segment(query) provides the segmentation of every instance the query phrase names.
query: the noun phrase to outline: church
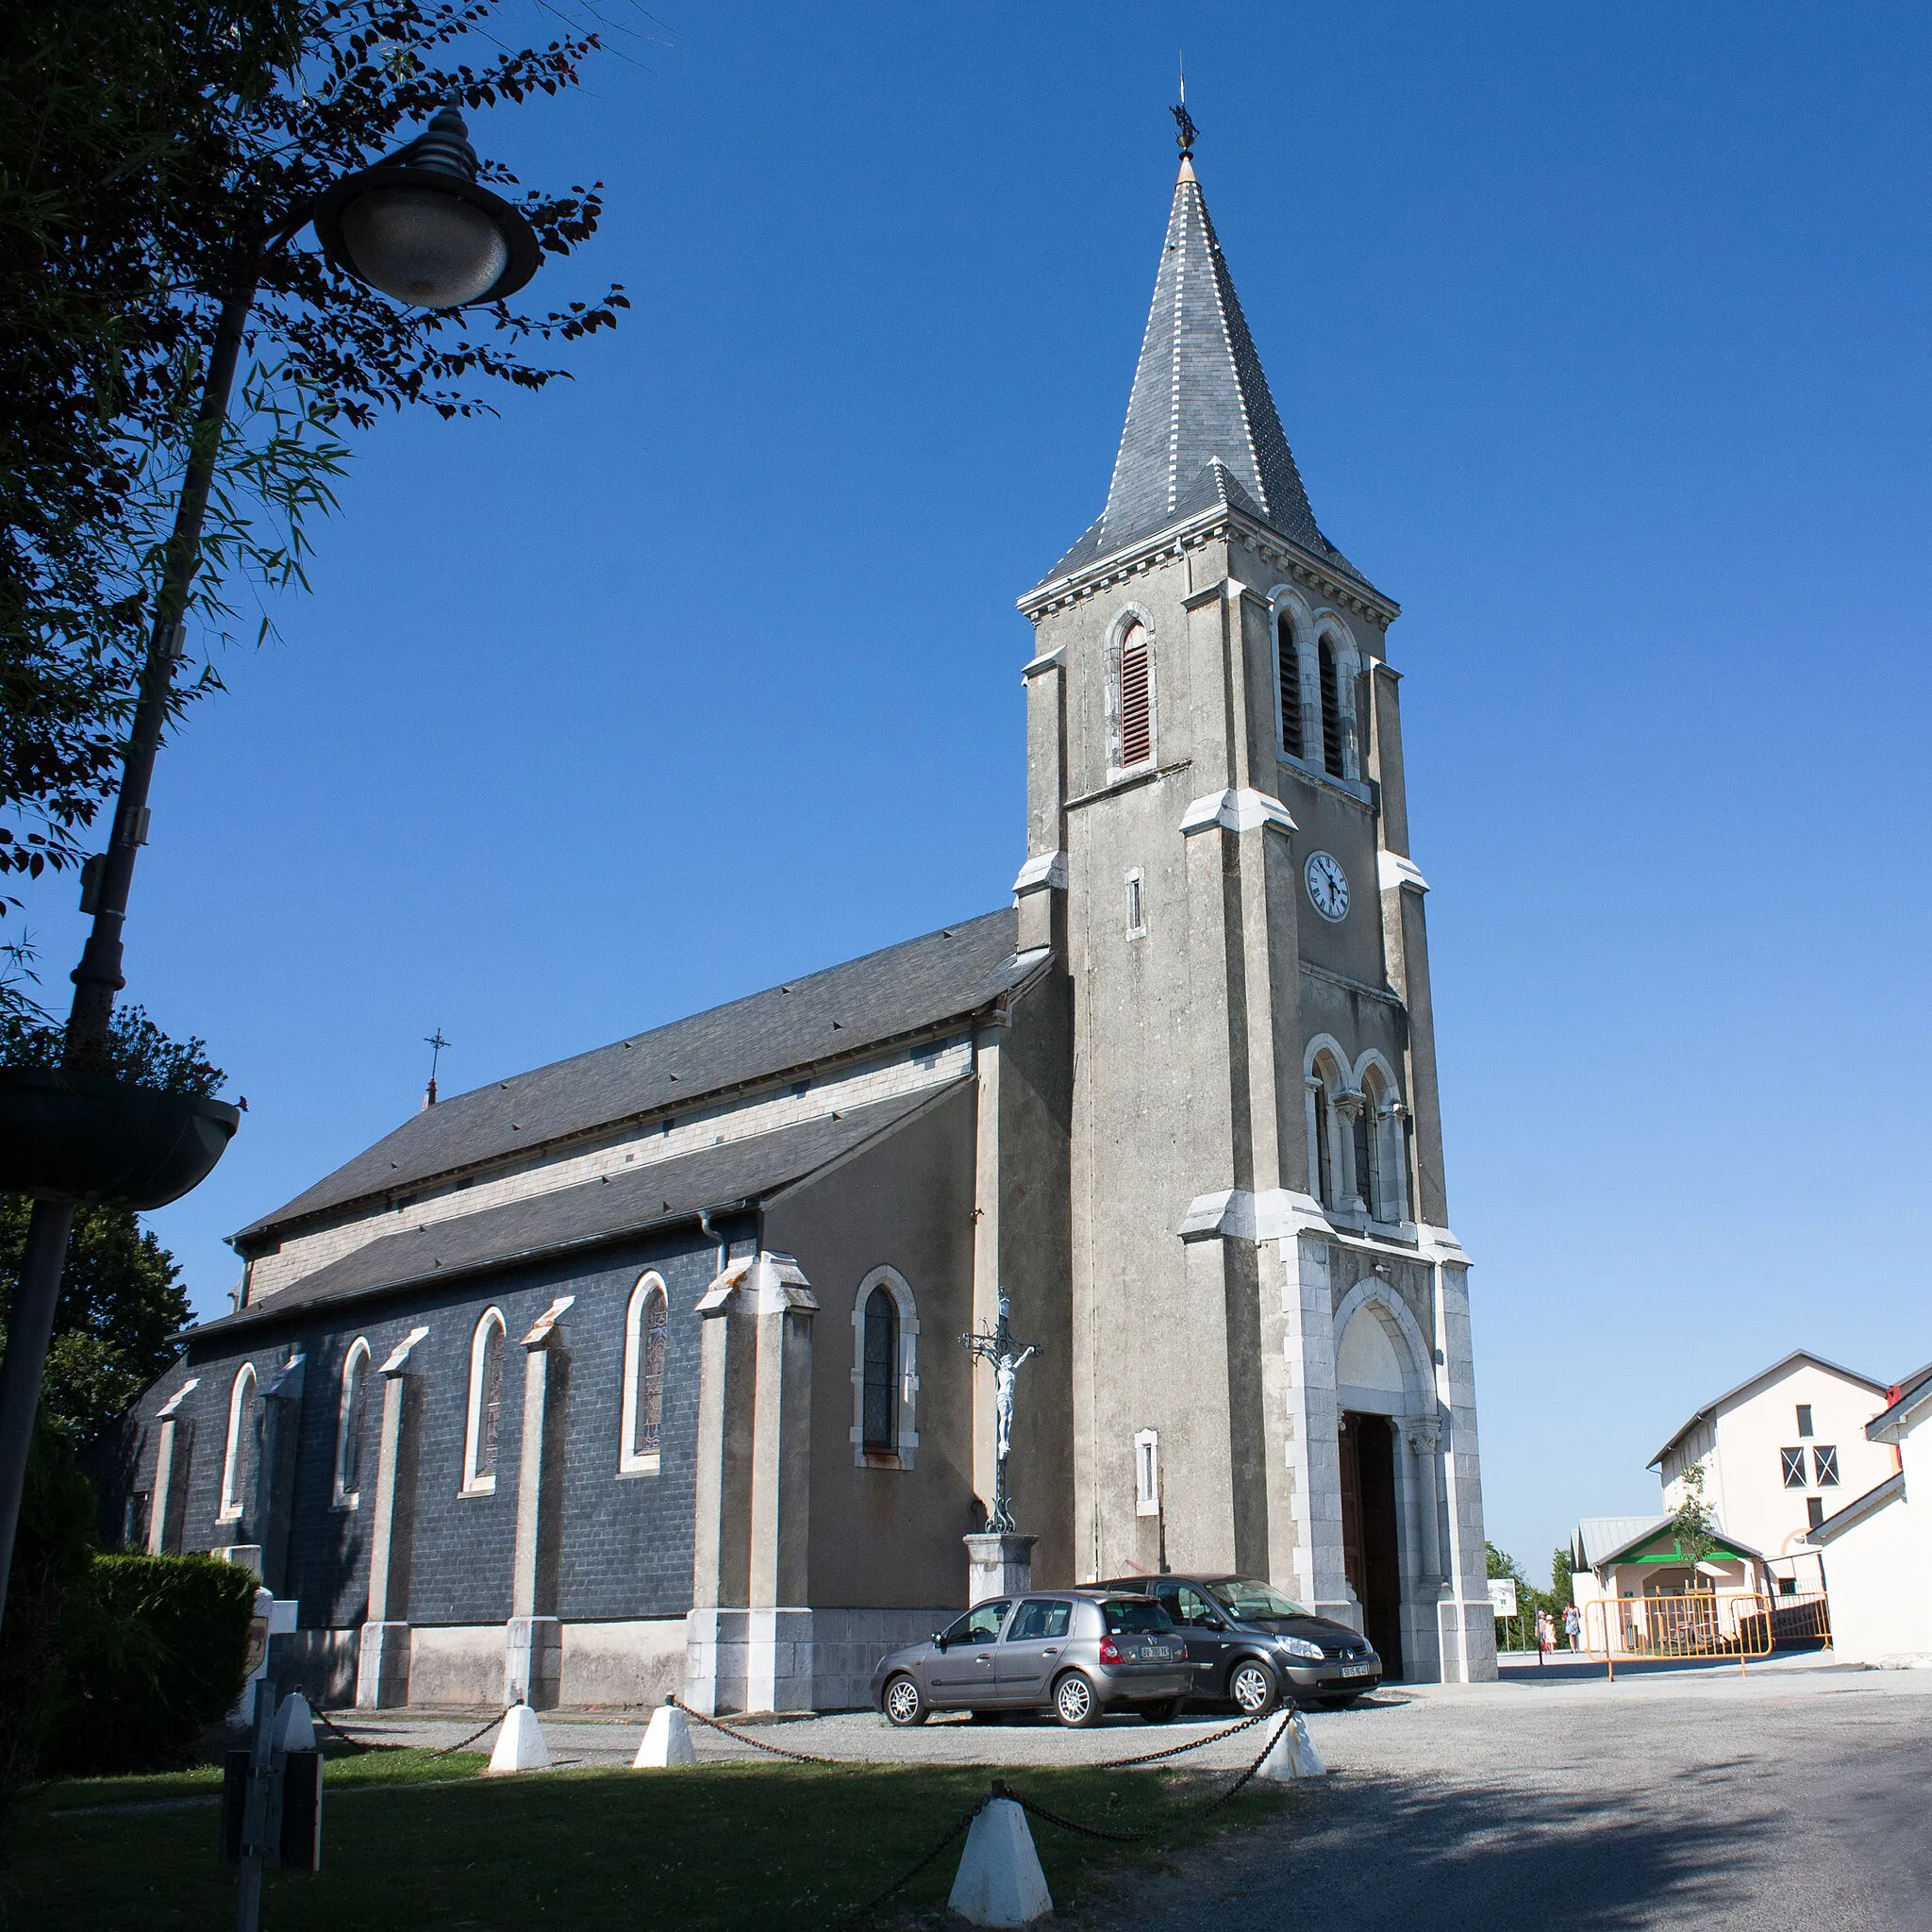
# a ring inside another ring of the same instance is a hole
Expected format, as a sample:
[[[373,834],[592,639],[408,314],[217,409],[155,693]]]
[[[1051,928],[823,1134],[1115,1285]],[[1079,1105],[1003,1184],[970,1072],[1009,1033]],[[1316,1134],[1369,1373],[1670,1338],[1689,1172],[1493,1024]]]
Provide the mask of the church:
[[[1448,1227],[1422,873],[1411,856],[1391,602],[1318,526],[1185,147],[1121,441],[1100,517],[1018,605],[1026,619],[1027,819],[1009,906],[431,1107],[231,1240],[246,1266],[234,1311],[199,1327],[128,1420],[121,1518],[136,1547],[225,1552],[296,1606],[291,1666],[329,1703],[635,1707],[676,1692],[704,1711],[859,1707],[878,1657],[928,1632],[969,1600],[967,1537],[985,1530],[995,1487],[993,1375],[961,1338],[992,1329],[1001,1295],[1026,1343],[1010,1441],[1010,1507],[1041,1587],[1164,1570],[1244,1573],[1367,1633],[1393,1677],[1470,1681],[1493,1675],[1465,1255]]]

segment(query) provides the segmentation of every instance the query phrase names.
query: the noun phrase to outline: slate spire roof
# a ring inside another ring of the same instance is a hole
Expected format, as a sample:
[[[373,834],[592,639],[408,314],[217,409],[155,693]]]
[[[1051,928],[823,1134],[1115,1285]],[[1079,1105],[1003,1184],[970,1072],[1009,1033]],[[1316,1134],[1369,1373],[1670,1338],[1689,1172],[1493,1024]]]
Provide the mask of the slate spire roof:
[[[1184,157],[1106,508],[1046,580],[1064,575],[1220,501],[1242,509],[1357,581],[1367,581],[1322,534],[1285,434],[1191,160]]]

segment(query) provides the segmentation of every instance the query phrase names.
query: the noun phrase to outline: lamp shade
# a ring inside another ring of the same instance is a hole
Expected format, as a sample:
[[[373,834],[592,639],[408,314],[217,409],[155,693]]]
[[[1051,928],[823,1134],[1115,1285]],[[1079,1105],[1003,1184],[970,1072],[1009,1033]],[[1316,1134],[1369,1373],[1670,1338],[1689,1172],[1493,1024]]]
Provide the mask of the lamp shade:
[[[520,210],[475,180],[476,163],[460,115],[447,108],[437,115],[426,134],[391,159],[345,177],[323,193],[314,221],[325,255],[335,265],[399,302],[432,309],[451,309],[504,298],[527,283],[538,266],[540,251],[535,233]]]

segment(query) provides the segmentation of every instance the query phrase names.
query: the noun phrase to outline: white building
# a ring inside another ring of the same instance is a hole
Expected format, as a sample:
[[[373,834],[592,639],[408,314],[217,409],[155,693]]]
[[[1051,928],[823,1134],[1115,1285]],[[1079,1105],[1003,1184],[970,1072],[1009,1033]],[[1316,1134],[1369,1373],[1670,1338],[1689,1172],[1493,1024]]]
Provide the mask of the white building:
[[[1873,1447],[1897,1459],[1897,1467],[1816,1527],[1810,1540],[1822,1549],[1828,1573],[1835,1654],[1844,1661],[1932,1666],[1932,1364],[1900,1386],[1890,1405],[1867,1424],[1864,1434]]]
[[[1865,1496],[1895,1473],[1898,1461],[1889,1442],[1867,1437],[1867,1424],[1888,1401],[1888,1387],[1801,1349],[1702,1407],[1669,1439],[1651,1462],[1662,1478],[1662,1510],[1673,1513],[1685,1499],[1685,1474],[1693,1464],[1702,1468],[1704,1500],[1727,1536],[1761,1553],[1780,1594],[1808,1594],[1825,1589],[1822,1561],[1811,1534],[1849,1498]]]

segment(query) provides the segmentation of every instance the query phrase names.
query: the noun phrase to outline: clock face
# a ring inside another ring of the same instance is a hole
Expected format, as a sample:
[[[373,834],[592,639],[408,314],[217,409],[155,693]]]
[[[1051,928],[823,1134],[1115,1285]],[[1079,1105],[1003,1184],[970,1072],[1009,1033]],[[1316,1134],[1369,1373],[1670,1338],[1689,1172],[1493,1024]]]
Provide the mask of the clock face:
[[[1308,858],[1305,870],[1305,879],[1309,899],[1319,913],[1326,920],[1339,923],[1345,917],[1349,905],[1349,888],[1345,873],[1338,860],[1325,852],[1317,852]]]

